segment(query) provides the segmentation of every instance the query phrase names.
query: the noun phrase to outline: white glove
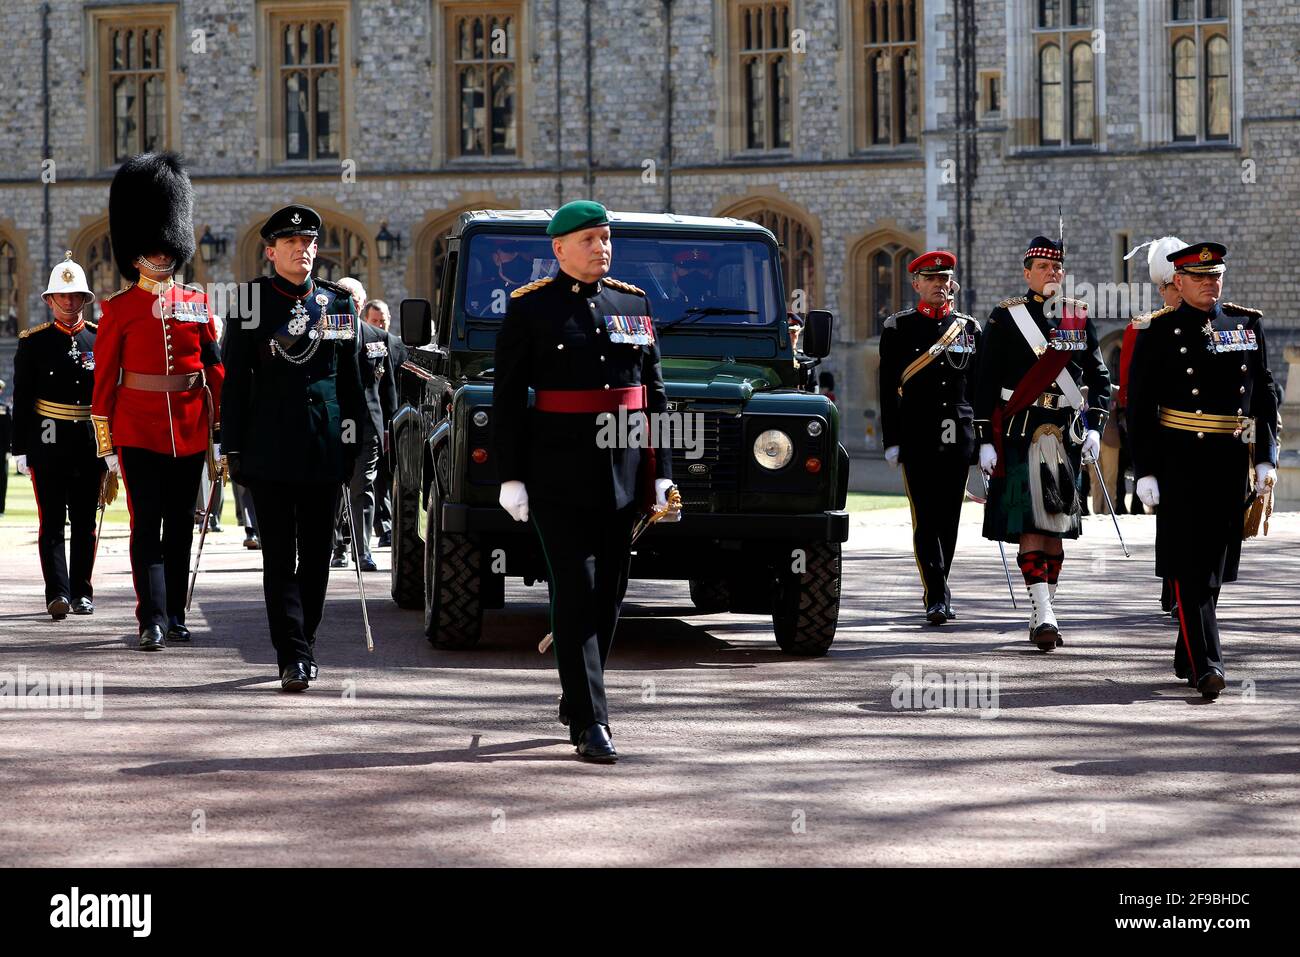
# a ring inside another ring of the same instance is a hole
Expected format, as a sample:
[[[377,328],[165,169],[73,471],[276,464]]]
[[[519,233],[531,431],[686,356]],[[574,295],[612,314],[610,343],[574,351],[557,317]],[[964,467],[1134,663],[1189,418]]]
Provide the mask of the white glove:
[[[982,471],[987,474],[991,474],[995,468],[997,463],[997,455],[995,447],[989,443],[980,444],[979,453],[979,464]]]
[[[885,450],[884,457],[888,464],[894,467],[898,467],[899,453],[899,446],[895,445],[890,447]]]
[[[16,456],[15,461],[17,472],[20,475],[28,475],[27,458],[25,454]]]
[[[113,453],[109,453],[105,458],[106,465],[109,470],[116,473],[120,476],[120,470],[119,459],[117,455]]]
[[[1261,463],[1256,466],[1256,481],[1257,487],[1260,491],[1275,486],[1277,475],[1277,471],[1275,467],[1268,463]]]
[[[674,485],[673,480],[658,477],[655,481],[655,507],[663,507],[667,505],[667,493]]]
[[[1082,460],[1084,464],[1091,464],[1097,460],[1100,450],[1100,433],[1096,430],[1088,430],[1085,437],[1081,450]]]
[[[502,482],[499,498],[500,505],[517,521],[527,522],[529,518],[528,496],[523,482],[515,480]]]
[[[1160,500],[1158,482],[1155,476],[1149,475],[1138,479],[1136,490],[1138,496],[1145,506],[1156,507]]]

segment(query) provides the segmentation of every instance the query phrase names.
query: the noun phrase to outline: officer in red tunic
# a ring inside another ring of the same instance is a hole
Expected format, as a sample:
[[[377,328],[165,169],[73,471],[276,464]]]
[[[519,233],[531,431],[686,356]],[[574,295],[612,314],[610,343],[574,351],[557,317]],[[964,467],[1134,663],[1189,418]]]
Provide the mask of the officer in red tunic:
[[[212,460],[223,375],[216,328],[205,294],[172,278],[195,254],[191,184],[178,155],[168,152],[141,154],[122,164],[112,183],[109,202],[110,232],[117,267],[132,283],[103,302],[98,338],[92,415],[99,452],[122,477],[131,516],[131,565],[136,594],[141,650],[161,650],[167,641],[188,642],[191,634],[185,626],[185,600],[196,502],[204,462]]]

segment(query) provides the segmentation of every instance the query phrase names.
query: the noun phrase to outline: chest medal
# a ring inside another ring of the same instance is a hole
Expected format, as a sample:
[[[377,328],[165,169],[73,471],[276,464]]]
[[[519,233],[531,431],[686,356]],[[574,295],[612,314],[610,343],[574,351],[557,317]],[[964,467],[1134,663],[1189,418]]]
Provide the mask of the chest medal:
[[[654,344],[654,330],[652,320],[647,316],[620,316],[606,315],[602,317],[611,343],[647,346]]]
[[[294,336],[300,336],[305,332],[309,318],[308,314],[301,300],[294,302],[291,312],[291,317],[287,327],[289,333]]]

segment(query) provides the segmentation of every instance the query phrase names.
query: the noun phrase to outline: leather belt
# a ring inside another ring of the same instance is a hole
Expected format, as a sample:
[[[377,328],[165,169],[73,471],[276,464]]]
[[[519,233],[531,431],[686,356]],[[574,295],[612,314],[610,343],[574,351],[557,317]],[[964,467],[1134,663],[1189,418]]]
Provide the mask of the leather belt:
[[[1050,410],[1057,410],[1070,407],[1064,396],[1057,393],[1044,392],[1030,404]],[[1004,402],[1010,400],[1014,394],[1012,390],[1003,388],[1000,394]]]
[[[1171,429],[1197,433],[1198,438],[1203,438],[1206,433],[1238,436],[1253,423],[1253,418],[1237,415],[1223,415],[1194,413],[1164,408],[1159,409],[1159,420],[1162,425]]]
[[[89,421],[91,417],[91,405],[66,404],[38,398],[35,403],[35,409],[37,414],[47,417],[67,421]]]
[[[572,413],[596,413],[615,412],[621,407],[633,411],[645,408],[644,388],[640,386],[615,389],[610,388],[586,390],[536,390],[534,409],[543,412]]]
[[[198,388],[205,384],[205,373],[201,370],[192,373],[169,375],[146,374],[123,371],[121,386],[143,391],[162,392],[183,392]]]

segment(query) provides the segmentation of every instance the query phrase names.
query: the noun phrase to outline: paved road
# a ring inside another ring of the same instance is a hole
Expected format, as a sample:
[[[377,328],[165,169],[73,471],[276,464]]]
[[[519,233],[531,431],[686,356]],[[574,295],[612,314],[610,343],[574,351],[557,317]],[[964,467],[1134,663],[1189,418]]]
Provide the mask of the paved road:
[[[335,572],[319,648],[323,676],[305,696],[280,693],[261,603],[259,561],[233,530],[211,539],[193,619],[196,642],[151,656],[129,650],[134,629],[124,537],[108,538],[101,551],[96,616],[53,624],[43,613],[33,535],[9,528],[0,540],[0,672],[96,672],[103,676],[102,718],[60,711],[0,711],[0,864],[104,865],[221,864],[800,864],[1295,865],[1300,859],[1300,675],[1294,627],[1300,601],[1300,515],[1277,516],[1269,539],[1248,544],[1242,582],[1225,590],[1221,606],[1231,688],[1210,706],[1171,679],[1172,630],[1158,611],[1158,585],[1151,576],[1153,519],[1123,519],[1136,557],[1125,561],[1102,519],[1087,519],[1084,540],[1069,547],[1060,610],[1067,646],[1045,657],[1024,641],[1023,613],[1010,610],[994,546],[979,539],[973,507],[963,529],[954,587],[960,621],[936,630],[922,625],[905,509],[858,515],[847,551],[840,633],[829,657],[809,662],[779,655],[766,620],[755,616],[693,616],[684,584],[634,583],[609,674],[616,741],[626,758],[613,769],[579,764],[552,714],[558,679],[534,646],[546,629],[543,588],[510,584],[508,610],[489,614],[489,637],[475,652],[436,652],[419,634],[420,617],[386,601],[387,575],[370,575],[377,649],[365,653],[352,571]],[[982,674],[986,708],[902,708],[900,675]]]

